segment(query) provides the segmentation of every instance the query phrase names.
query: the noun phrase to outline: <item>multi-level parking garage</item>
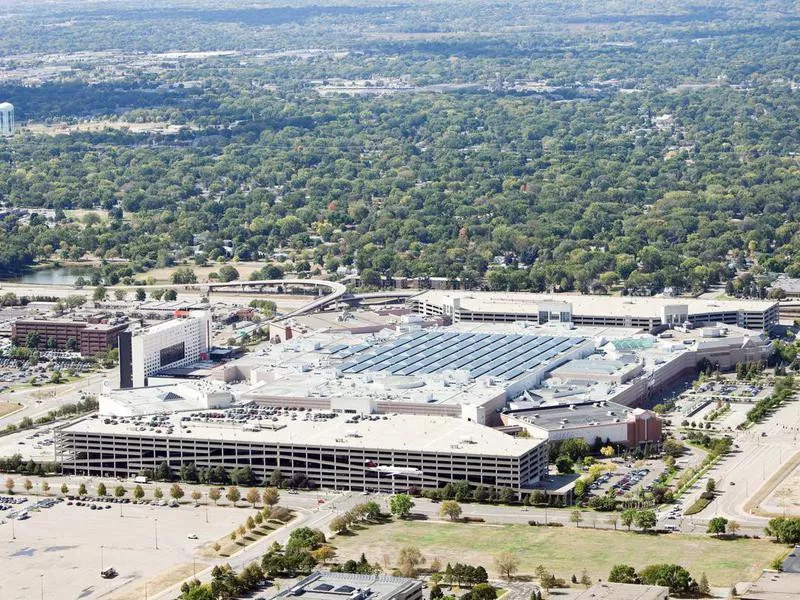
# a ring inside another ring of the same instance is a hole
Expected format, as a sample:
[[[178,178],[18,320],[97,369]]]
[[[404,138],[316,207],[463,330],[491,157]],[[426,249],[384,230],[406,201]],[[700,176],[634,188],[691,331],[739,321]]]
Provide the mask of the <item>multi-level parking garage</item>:
[[[427,317],[448,317],[454,322],[512,322],[525,320],[541,324],[549,322],[568,322],[576,325],[636,328],[648,329],[662,324],[677,325],[687,322],[697,325],[721,323],[757,330],[762,330],[779,321],[779,304],[774,301],[748,300],[711,300],[692,298],[645,297],[518,293],[439,291],[429,291],[408,299],[408,304],[415,312]]]
[[[276,468],[287,478],[303,474],[315,485],[333,489],[401,491],[411,486],[438,487],[452,481],[465,480],[475,484],[525,490],[537,482],[547,473],[547,452],[544,440],[515,438],[493,429],[455,418],[414,415],[357,416],[307,411],[272,411],[281,416],[242,422],[241,418],[229,418],[230,410],[161,416],[153,427],[138,426],[127,419],[87,418],[57,432],[58,454],[65,473],[101,476],[133,476],[144,470],[154,470],[165,461],[174,470],[193,462],[198,468],[223,467],[229,471],[251,466],[257,478],[267,480]]]

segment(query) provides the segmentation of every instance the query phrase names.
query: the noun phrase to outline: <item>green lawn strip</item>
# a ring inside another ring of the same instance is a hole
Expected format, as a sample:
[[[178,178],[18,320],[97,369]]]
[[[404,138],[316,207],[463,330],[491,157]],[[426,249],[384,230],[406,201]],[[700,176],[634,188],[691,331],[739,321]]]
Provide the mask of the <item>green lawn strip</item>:
[[[586,528],[544,528],[519,525],[489,525],[437,523],[396,522],[359,531],[350,536],[336,537],[338,560],[357,559],[363,551],[369,560],[383,562],[385,555],[392,563],[403,546],[411,545],[419,548],[429,561],[436,557],[444,564],[458,562],[483,565],[494,576],[498,576],[492,558],[506,551],[515,553],[520,561],[520,574],[532,574],[540,563],[560,577],[568,579],[574,574],[579,576],[585,568],[592,579],[606,578],[613,565],[623,563],[639,568],[656,563],[674,563],[685,565],[697,579],[704,571],[713,586],[728,586],[737,581],[756,577],[771,561],[780,547],[770,541],[749,539],[719,540],[700,535],[659,535],[598,530]]]

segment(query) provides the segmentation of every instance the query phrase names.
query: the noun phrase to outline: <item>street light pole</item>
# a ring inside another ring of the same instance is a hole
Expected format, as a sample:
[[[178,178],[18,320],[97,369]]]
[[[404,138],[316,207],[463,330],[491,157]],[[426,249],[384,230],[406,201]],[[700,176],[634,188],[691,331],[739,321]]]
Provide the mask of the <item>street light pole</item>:
[[[41,600],[44,600],[44,594],[43,579],[44,575],[42,574],[40,574],[40,586],[41,596]]]
[[[158,536],[157,525],[158,520],[156,517],[154,521],[155,542],[155,549],[158,550],[158,539],[157,534]]]
[[[100,551],[101,563],[101,573],[104,569],[104,557],[103,555],[104,547],[102,544],[100,547],[101,553]]]

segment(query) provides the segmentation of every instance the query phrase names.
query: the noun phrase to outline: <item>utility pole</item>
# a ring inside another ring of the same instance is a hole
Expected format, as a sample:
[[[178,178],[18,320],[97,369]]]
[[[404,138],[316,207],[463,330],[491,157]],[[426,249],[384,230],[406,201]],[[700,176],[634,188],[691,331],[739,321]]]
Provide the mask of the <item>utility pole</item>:
[[[159,519],[155,518],[154,523],[155,543],[155,549],[158,550],[158,539],[157,534],[158,536],[157,526],[158,520]]]
[[[104,558],[103,554],[104,550],[104,546],[102,544],[100,547],[101,568],[101,573],[104,569],[104,562],[103,558]]]

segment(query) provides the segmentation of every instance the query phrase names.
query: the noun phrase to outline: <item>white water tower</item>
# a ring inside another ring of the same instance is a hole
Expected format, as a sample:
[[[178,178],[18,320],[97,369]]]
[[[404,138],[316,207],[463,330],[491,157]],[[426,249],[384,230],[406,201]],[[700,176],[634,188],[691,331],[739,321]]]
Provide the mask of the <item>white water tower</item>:
[[[10,103],[4,102],[0,104],[0,135],[5,136],[10,136],[14,134],[15,127],[14,114],[14,106]]]

